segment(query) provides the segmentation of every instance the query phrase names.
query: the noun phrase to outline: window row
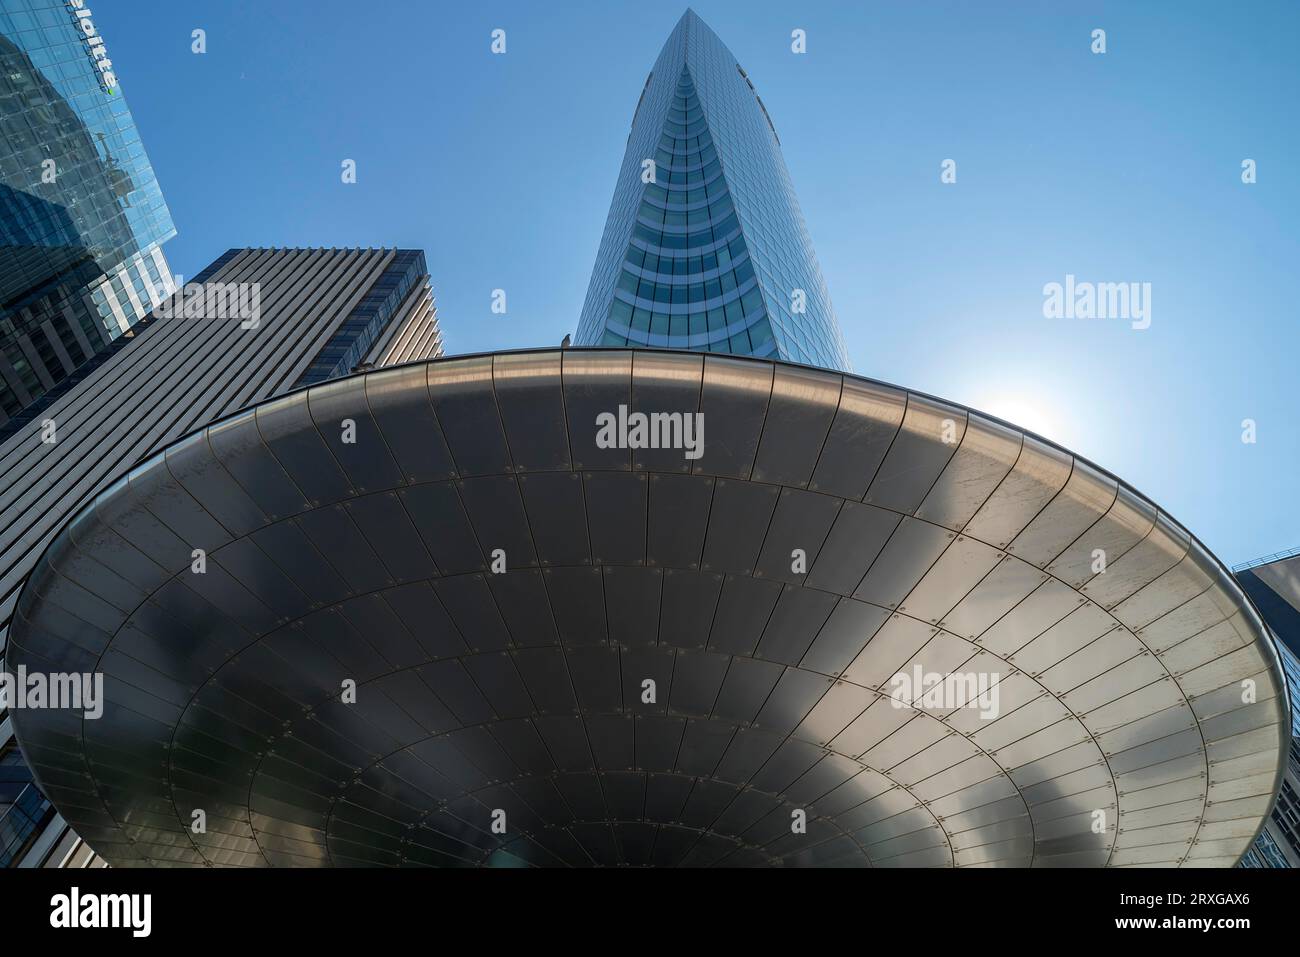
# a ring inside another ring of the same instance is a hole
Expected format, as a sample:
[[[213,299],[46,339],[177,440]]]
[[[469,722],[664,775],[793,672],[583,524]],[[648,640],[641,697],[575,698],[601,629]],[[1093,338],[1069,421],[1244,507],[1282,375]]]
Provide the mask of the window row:
[[[724,177],[718,177],[693,189],[677,187],[671,190],[660,184],[647,184],[644,195],[646,199],[662,206],[689,206],[708,201],[713,201],[729,194]]]
[[[702,282],[703,274],[718,269],[727,269],[734,262],[739,262],[748,253],[743,236],[737,236],[729,243],[707,253],[676,257],[661,255],[631,244],[625,257],[626,263],[650,273],[688,277],[699,277]]]
[[[638,212],[638,217],[640,221],[652,226],[681,227],[701,227],[721,220],[734,210],[734,205],[729,195],[725,195],[713,203],[688,210],[673,210],[661,208],[644,200]]]
[[[685,250],[708,246],[731,238],[739,229],[739,224],[734,211],[721,222],[716,224],[712,228],[695,233],[667,233],[638,222],[633,230],[633,237],[649,246],[670,250]]]
[[[612,302],[609,313],[609,323],[632,330],[678,335],[695,334],[728,329],[733,330],[751,324],[755,316],[764,310],[761,290],[755,285],[738,298],[724,304],[676,313],[652,309],[615,298]]]
[[[639,278],[627,269],[621,271],[617,288],[630,296],[646,302],[681,304],[691,304],[709,302],[720,299],[742,287],[754,276],[753,267],[749,259],[745,259],[736,269],[724,272],[716,278],[701,282],[657,282],[651,279]]]
[[[729,334],[718,334],[710,337],[707,332],[673,332],[662,329],[632,330],[626,335],[612,329],[607,329],[602,340],[602,345],[626,346],[649,345],[692,349],[737,355],[767,356],[776,354],[778,350],[767,318],[762,318],[746,328],[740,328]],[[691,316],[692,322],[698,317]]]

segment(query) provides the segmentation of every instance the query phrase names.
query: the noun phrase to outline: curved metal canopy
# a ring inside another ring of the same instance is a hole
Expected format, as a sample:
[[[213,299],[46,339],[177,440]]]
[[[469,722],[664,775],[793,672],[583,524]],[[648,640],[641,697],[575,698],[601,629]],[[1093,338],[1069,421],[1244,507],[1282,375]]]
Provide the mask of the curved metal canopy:
[[[1227,572],[1190,534],[1129,487],[1060,448],[978,413],[861,378],[769,361],[651,350],[563,350],[447,359],[354,375],[266,402],[180,441],[109,488],[55,539],[22,593],[6,665],[34,672],[103,672],[104,714],[14,708],[15,731],[42,787],[79,834],[115,865],[785,865],[972,866],[1231,865],[1249,845],[1271,805],[1287,740],[1284,683],[1266,630]],[[703,455],[598,442],[598,416],[630,412],[703,413]],[[897,676],[968,676],[989,694],[978,708],[951,695],[898,700]]]

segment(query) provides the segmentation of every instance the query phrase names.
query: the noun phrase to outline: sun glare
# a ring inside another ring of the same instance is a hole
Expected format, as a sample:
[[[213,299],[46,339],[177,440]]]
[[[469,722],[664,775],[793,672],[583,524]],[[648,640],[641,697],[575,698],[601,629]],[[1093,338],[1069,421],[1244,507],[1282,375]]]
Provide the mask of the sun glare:
[[[1061,441],[1061,424],[1053,409],[1038,397],[1001,394],[993,396],[973,404],[976,410],[983,411],[1005,420],[1011,424],[1022,428],[1054,441]]]

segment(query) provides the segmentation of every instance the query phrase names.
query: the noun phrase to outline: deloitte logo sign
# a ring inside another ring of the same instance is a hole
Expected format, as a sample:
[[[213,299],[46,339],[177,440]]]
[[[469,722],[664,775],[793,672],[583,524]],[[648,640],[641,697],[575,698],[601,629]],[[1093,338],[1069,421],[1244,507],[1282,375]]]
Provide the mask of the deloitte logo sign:
[[[117,85],[117,79],[112,69],[112,62],[107,56],[103,38],[99,36],[93,21],[90,9],[86,7],[83,0],[66,0],[67,7],[72,17],[74,24],[86,46],[87,52],[95,66],[100,85],[108,94],[113,94]]]

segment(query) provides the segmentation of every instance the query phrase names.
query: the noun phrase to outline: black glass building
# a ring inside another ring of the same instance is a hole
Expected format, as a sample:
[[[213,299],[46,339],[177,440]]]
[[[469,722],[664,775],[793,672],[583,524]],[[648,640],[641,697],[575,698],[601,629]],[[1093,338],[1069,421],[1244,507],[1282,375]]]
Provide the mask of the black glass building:
[[[1284,554],[1272,556],[1234,568],[1235,577],[1277,639],[1276,644],[1287,680],[1291,704],[1291,739],[1283,778],[1276,801],[1258,838],[1240,862],[1243,867],[1270,868],[1300,868],[1300,548]]]
[[[33,416],[41,399],[130,328],[175,288],[160,246],[176,232],[117,79],[109,48],[84,0],[5,0],[0,6],[0,431],[5,436]]]

